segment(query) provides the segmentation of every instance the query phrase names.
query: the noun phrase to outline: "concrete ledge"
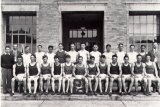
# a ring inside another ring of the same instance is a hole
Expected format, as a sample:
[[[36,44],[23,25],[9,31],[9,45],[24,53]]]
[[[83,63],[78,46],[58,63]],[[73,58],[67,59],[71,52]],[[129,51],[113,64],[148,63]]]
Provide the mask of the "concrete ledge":
[[[83,101],[87,100],[85,101],[92,100],[100,100],[105,101],[103,100],[109,101],[113,101],[111,100],[116,101],[160,101],[160,95],[159,95],[156,93],[155,93],[150,96],[141,95],[143,94],[141,92],[139,95],[135,96],[128,95],[120,96],[116,94],[113,94],[111,97],[107,95],[99,95],[95,96],[79,95],[74,95],[74,94],[70,96],[64,95],[43,95],[41,96],[37,95],[36,97],[32,96],[29,97],[21,95],[21,94],[16,93],[14,96],[10,96],[9,94],[4,94],[6,95],[1,94],[1,100],[13,101],[26,100],[85,100]]]

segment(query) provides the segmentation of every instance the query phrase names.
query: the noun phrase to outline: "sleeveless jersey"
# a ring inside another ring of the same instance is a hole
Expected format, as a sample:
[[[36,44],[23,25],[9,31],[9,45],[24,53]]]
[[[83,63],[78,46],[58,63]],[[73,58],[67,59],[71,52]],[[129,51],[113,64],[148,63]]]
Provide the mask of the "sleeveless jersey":
[[[70,66],[67,66],[65,62],[64,69],[65,74],[72,74],[73,68],[72,62]]]
[[[111,74],[115,74],[119,75],[119,71],[120,73],[118,63],[114,66],[110,63],[111,67],[110,65],[110,72]]]
[[[19,67],[16,63],[15,72],[16,76],[18,74],[24,74],[25,72],[25,68],[23,64],[20,66]]]
[[[54,62],[54,75],[60,75],[61,73],[61,64],[60,64],[57,66]]]
[[[94,67],[90,67],[88,64],[88,67],[89,75],[96,75],[97,71],[97,68],[95,63]]]
[[[146,73],[150,74],[154,74],[155,70],[153,63],[151,64],[153,65],[147,65],[147,63],[145,69],[146,67]]]
[[[143,66],[141,62],[141,65],[138,67],[136,63],[135,64],[134,69],[134,73],[137,74],[142,74],[143,70]]]
[[[31,66],[29,63],[29,72],[30,76],[33,76],[38,74],[38,72],[37,63],[34,64],[36,65]]]
[[[85,73],[85,69],[84,64],[81,68],[80,66],[76,65],[75,72],[76,75],[84,75]]]
[[[122,67],[122,74],[131,74],[131,68],[129,63],[126,67],[123,62]]]
[[[60,63],[64,63],[65,61],[65,54],[66,56],[65,51],[59,52],[58,50],[56,54],[58,56],[59,60]]]
[[[47,74],[51,74],[51,67],[49,63],[48,66],[43,66],[45,65],[41,64],[41,74],[44,74],[42,75]]]
[[[107,71],[108,67],[106,63],[105,66],[103,66],[99,63],[100,74],[107,74]]]

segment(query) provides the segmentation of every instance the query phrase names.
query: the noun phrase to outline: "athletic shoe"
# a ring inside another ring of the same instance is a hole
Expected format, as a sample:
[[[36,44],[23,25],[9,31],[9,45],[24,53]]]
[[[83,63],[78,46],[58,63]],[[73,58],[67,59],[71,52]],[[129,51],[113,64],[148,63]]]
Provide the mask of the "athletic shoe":
[[[32,95],[35,97],[38,95],[35,93]]]
[[[112,96],[112,92],[109,92],[108,95],[111,96]]]
[[[46,95],[48,95],[48,92],[43,93]]]
[[[52,93],[51,91],[51,95],[55,95],[55,94],[54,90]]]
[[[44,94],[42,90],[40,93],[40,95],[43,95]]]
[[[93,91],[93,93],[96,97],[97,95],[96,91]]]
[[[135,92],[133,96],[137,96],[138,94],[138,92]]]
[[[25,93],[24,91],[23,96],[27,95],[26,91]]]
[[[10,96],[13,96],[15,94],[12,92],[11,91]]]
[[[102,91],[101,93],[100,91],[100,95],[103,95]]]
[[[26,96],[30,97],[31,95],[31,93],[30,93]]]

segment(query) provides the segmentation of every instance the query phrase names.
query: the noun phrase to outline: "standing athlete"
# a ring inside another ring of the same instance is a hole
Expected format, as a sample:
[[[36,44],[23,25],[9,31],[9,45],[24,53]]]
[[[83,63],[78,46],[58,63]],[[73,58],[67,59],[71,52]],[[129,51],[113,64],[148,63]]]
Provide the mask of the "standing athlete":
[[[94,56],[95,58],[95,63],[97,63],[98,65],[100,58],[101,54],[98,50],[98,46],[99,45],[95,44],[94,43],[93,50],[94,51],[90,52],[90,56]]]
[[[77,62],[78,52],[76,52],[75,48],[75,44],[74,43],[70,44],[70,46],[71,50],[68,52],[67,53],[69,56],[70,54],[71,60],[72,63],[76,63]]]
[[[123,59],[126,53],[126,52],[123,51],[123,44],[121,43],[117,45],[119,46],[118,47],[119,51],[116,53],[117,57],[117,62],[121,64],[122,63],[125,61]]]
[[[65,61],[66,52],[67,51],[63,50],[63,46],[62,43],[59,43],[58,47],[59,45],[59,49],[56,53],[57,58],[58,57],[60,63],[64,63]]]
[[[104,56],[105,54],[107,64],[111,63],[112,61],[112,57],[114,54],[115,53],[111,52],[111,46],[112,45],[108,44],[106,46],[106,52],[103,53]]]

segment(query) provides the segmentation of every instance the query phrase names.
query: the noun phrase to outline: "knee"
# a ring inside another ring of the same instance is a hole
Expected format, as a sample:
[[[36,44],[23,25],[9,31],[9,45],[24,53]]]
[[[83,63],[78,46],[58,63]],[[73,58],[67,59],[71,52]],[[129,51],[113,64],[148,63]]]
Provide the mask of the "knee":
[[[15,80],[15,78],[12,78],[12,82],[16,81]]]
[[[23,82],[26,82],[26,78],[23,78]]]

